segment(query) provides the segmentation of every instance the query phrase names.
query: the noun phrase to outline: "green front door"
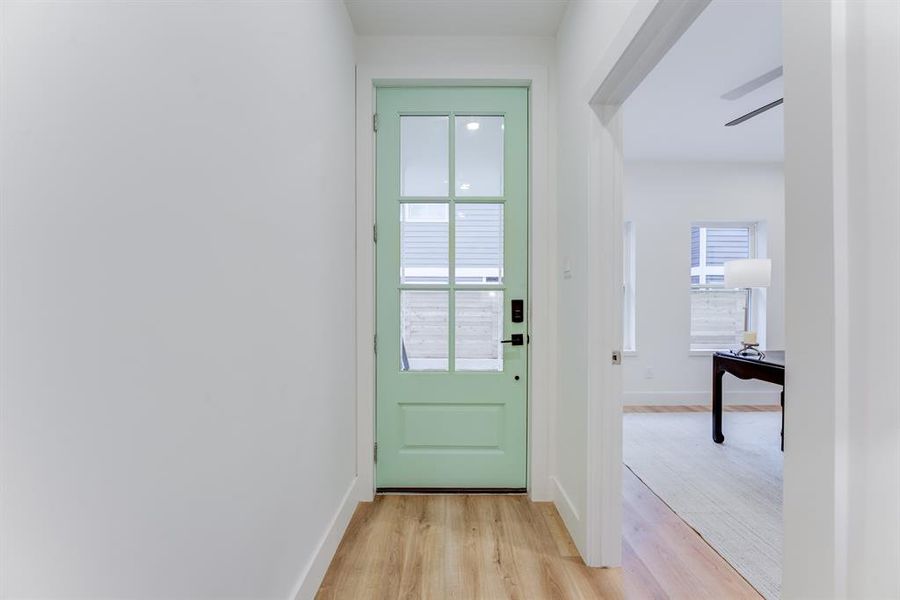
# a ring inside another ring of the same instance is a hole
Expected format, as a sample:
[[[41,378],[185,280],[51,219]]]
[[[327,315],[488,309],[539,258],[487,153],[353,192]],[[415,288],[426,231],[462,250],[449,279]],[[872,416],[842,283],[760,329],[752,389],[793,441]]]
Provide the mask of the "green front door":
[[[526,488],[527,376],[527,187],[527,90],[523,88],[383,88],[377,89],[377,445],[376,479],[378,488]],[[523,344],[503,343],[516,337]]]

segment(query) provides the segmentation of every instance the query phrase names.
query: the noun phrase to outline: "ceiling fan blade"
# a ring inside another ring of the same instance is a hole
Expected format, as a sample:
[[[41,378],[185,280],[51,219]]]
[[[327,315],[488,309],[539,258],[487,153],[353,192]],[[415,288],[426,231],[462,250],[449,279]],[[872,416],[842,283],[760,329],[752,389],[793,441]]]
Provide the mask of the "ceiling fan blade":
[[[738,125],[775,107],[782,104],[784,100],[783,98],[777,100],[739,117],[725,124],[726,127]]]
[[[776,68],[722,95],[721,98],[725,100],[736,100],[744,96],[770,82],[783,76],[783,65]]]

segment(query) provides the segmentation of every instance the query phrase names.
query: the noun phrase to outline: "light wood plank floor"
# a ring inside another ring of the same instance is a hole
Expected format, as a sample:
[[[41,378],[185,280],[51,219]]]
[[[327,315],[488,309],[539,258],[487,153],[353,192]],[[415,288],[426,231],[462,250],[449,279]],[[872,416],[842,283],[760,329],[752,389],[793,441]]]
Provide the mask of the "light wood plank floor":
[[[552,503],[533,503],[523,496],[461,495],[402,495],[380,496],[373,502],[359,505],[320,588],[317,598],[342,600],[383,599],[485,599],[559,600],[574,599],[712,599],[721,600],[760,599],[758,594],[690,528],[625,467],[624,482],[623,569],[590,569],[585,566]]]

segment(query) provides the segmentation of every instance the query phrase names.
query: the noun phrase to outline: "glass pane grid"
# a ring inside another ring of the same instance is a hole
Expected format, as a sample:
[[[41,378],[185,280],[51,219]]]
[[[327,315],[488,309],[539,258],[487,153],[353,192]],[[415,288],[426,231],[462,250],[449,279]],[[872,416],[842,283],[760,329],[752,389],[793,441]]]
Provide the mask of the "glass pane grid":
[[[439,371],[499,372],[503,370],[504,292],[504,197],[503,180],[504,120],[502,116],[452,115],[448,117],[410,116],[424,121],[408,121],[405,136],[401,117],[401,258],[400,294],[401,298],[401,371]],[[435,144],[434,148],[426,147],[418,157],[415,153],[428,144]],[[438,133],[440,119],[447,136]],[[403,152],[404,142],[409,152]]]

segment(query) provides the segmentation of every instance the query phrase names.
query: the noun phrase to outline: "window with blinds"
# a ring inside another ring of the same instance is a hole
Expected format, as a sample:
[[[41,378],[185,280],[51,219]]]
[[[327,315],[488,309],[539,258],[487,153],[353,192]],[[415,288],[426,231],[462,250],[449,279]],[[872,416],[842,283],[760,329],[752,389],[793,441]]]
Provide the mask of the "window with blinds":
[[[727,261],[755,257],[755,225],[751,224],[726,226],[712,225],[696,225],[691,228],[691,266],[690,273],[691,321],[690,326],[691,350],[723,350],[739,346],[745,325],[745,311],[748,299],[748,291],[739,289],[725,289],[724,284],[724,265]]]

